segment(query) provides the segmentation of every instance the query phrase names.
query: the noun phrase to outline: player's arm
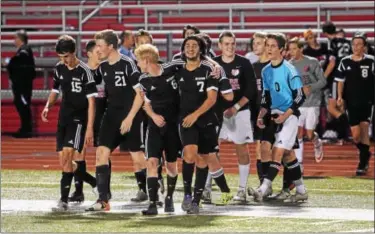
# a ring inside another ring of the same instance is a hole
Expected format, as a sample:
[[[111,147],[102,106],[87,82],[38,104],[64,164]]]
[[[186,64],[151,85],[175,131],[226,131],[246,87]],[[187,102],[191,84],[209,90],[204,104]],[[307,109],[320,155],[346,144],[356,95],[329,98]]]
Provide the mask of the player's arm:
[[[303,91],[303,85],[301,79],[302,78],[298,75],[291,73],[288,78],[289,80],[290,87],[292,92],[293,102],[291,106],[289,108],[284,114],[285,119],[286,119],[291,115],[294,113],[298,113],[299,106],[300,108],[304,102],[306,97]]]
[[[263,120],[264,116],[269,112],[270,112],[271,104],[271,98],[269,86],[267,82],[268,80],[266,77],[266,73],[262,69],[261,76],[263,77],[262,82],[263,86],[262,95],[259,114],[258,116],[258,120]]]
[[[337,96],[338,94],[337,101],[337,105],[341,107],[343,104],[343,95],[345,79],[345,67],[343,63],[343,61],[341,61],[337,70],[335,74],[335,81],[337,81],[338,85]]]
[[[328,78],[333,71],[336,65],[336,60],[334,56],[333,55],[329,55],[329,62],[325,71],[324,72],[324,77],[327,78]]]
[[[226,74],[223,68],[221,68],[221,78],[219,81],[219,89],[222,96],[226,101],[232,101],[234,97],[233,91],[231,87],[231,85],[228,78],[227,79]]]
[[[256,94],[256,80],[254,70],[249,60],[248,59],[244,65],[244,76],[241,77],[244,79],[243,84],[245,84],[244,91],[244,95],[234,106],[234,107],[237,111],[249,102]]]
[[[41,114],[42,121],[44,122],[48,122],[48,114],[49,110],[56,102],[57,101],[60,90],[60,85],[59,76],[57,68],[55,68],[55,70],[53,78],[53,87],[50,93],[46,104]]]
[[[131,66],[127,66],[128,72],[127,70],[127,74],[129,74],[129,80],[132,86],[135,91],[135,96],[131,109],[128,114],[122,122],[120,129],[121,130],[121,134],[124,134],[130,131],[132,124],[133,121],[136,115],[141,108],[143,104],[143,98],[141,92],[141,86],[139,82],[140,74],[138,70],[138,69],[133,61],[129,61],[130,65]]]
[[[209,110],[215,105],[217,98],[218,84],[218,80],[210,77],[207,81],[207,86],[206,90],[207,94],[207,98],[206,99],[200,107],[192,113],[186,117],[185,117],[183,121],[182,126],[186,128],[190,127],[196,122],[198,118]]]
[[[314,60],[314,65],[315,69],[313,70],[313,74],[314,74],[318,81],[310,85],[311,89],[310,91],[313,92],[322,89],[327,83],[327,81],[325,77],[322,69],[318,61],[316,60]]]

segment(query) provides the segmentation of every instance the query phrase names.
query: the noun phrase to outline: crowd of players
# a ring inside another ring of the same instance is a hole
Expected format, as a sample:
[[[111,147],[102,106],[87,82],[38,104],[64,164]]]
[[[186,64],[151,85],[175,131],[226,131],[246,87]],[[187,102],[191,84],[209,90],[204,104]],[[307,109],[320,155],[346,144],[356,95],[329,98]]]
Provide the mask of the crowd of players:
[[[189,214],[198,214],[201,201],[211,203],[212,178],[221,191],[220,204],[226,205],[231,201],[246,202],[247,196],[252,196],[258,202],[264,199],[274,199],[290,202],[307,201],[308,194],[303,182],[303,136],[313,142],[316,162],[323,160],[323,145],[315,130],[318,124],[323,92],[328,92],[329,100],[325,101],[332,116],[345,126],[350,125],[354,142],[360,151],[357,175],[366,174],[370,157],[368,131],[373,102],[374,84],[374,57],[366,54],[367,42],[365,35],[360,33],[355,34],[351,41],[337,36],[335,25],[327,22],[322,29],[330,40],[329,48],[317,43],[316,35],[309,29],[303,35],[308,45],[303,44],[299,38],[287,40],[284,34],[259,32],[254,34],[252,41],[253,53],[259,58],[255,63],[236,53],[236,37],[230,30],[220,33],[218,44],[221,54],[216,56],[212,50],[210,37],[191,25],[184,27],[181,52],[175,55],[172,61],[164,63],[160,59],[158,49],[152,44],[152,34],[142,29],[134,35],[126,31],[119,36],[112,30],[99,31],[86,45],[88,60],[86,64],[76,57],[76,45],[74,39],[68,35],[59,36],[55,50],[61,61],[55,67],[53,88],[41,116],[47,123],[49,109],[54,105],[60,92],[62,96],[57,132],[57,150],[62,165],[61,197],[55,210],[61,211],[68,210],[68,202],[83,202],[83,182],[90,184],[99,199],[87,211],[110,211],[111,153],[120,145],[131,153],[135,176],[139,189],[132,201],[137,202],[149,201],[149,207],[141,213],[155,216],[158,212],[157,207],[163,205],[159,198],[158,189],[165,195],[164,212],[174,212],[173,196],[178,176],[177,159],[181,157],[184,194],[182,209]],[[234,142],[239,166],[238,193],[234,197],[228,186],[219,156],[219,144],[221,140]],[[256,165],[259,181],[258,188],[252,188],[247,185],[250,167],[250,157],[247,145],[256,141]],[[86,171],[85,148],[91,144],[96,145],[96,173],[95,178]],[[282,192],[272,196],[272,184],[282,165],[284,166]],[[165,190],[161,170],[164,164],[167,172],[167,185]],[[70,188],[74,177],[75,190],[69,198]],[[194,171],[195,175],[194,191],[192,187]],[[296,192],[292,196],[290,191],[295,188]],[[135,41],[135,50],[130,49]]]

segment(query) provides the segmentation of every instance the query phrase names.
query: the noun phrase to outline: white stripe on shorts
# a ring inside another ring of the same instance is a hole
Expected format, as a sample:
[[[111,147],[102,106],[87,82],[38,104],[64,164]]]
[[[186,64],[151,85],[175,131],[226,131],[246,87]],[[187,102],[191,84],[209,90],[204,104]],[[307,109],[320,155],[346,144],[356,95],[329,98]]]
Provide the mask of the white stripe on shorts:
[[[79,147],[80,142],[80,138],[81,132],[82,124],[78,124],[77,127],[75,138],[74,147],[76,149],[80,148]]]

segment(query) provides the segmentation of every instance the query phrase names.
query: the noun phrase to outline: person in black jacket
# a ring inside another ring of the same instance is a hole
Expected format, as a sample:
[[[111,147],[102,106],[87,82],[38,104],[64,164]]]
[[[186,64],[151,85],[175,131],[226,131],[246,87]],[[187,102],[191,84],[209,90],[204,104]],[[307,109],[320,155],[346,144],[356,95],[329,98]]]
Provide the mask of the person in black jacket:
[[[15,44],[17,51],[15,55],[11,58],[7,67],[10,79],[12,83],[12,88],[14,99],[14,103],[19,114],[21,122],[21,126],[19,130],[14,134],[14,137],[21,138],[26,138],[31,137],[32,133],[32,119],[31,108],[32,86],[33,80],[36,76],[34,59],[32,50],[28,45],[28,37],[25,30],[21,30],[16,32],[15,39]]]

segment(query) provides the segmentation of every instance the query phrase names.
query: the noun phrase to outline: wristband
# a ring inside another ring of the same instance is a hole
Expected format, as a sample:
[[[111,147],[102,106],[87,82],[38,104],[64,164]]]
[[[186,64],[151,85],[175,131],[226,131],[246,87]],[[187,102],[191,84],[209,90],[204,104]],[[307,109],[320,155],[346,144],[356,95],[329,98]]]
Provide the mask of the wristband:
[[[241,107],[237,102],[234,106],[234,107],[237,111],[241,109]]]

